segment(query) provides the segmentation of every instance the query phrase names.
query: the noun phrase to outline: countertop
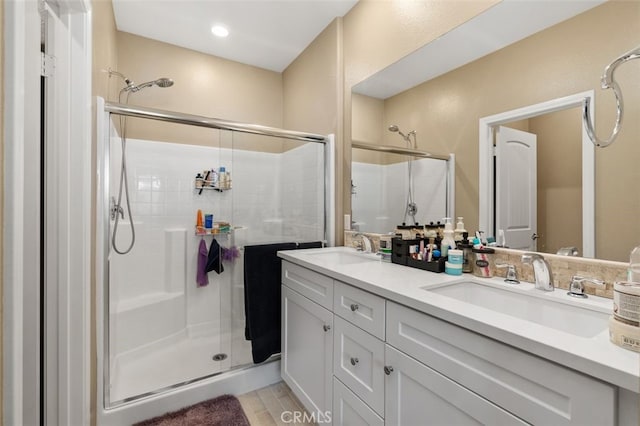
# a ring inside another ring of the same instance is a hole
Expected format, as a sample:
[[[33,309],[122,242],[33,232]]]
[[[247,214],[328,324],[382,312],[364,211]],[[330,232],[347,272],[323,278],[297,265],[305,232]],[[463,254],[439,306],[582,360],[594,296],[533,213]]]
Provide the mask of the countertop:
[[[373,254],[359,253],[349,247],[333,247],[321,249],[297,250],[279,252],[278,257],[390,300],[465,328],[612,384],[640,394],[640,354],[617,346],[609,341],[608,329],[590,338],[578,336],[448,297],[426,290],[430,287],[434,288],[447,283],[474,281],[496,287],[507,286],[501,278],[478,278],[469,273],[458,276],[430,272],[395,264],[382,262]],[[613,300],[592,296],[587,299],[575,299],[566,295],[566,291],[558,289],[550,293],[532,289],[534,284],[523,282],[517,287],[524,290],[531,290],[537,296],[580,306],[585,306],[601,312],[611,312]]]

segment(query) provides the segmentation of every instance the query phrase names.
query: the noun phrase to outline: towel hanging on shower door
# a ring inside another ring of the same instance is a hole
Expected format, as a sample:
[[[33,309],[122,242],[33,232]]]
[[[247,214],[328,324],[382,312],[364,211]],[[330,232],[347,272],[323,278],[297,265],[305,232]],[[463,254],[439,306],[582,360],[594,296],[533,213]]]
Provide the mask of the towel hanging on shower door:
[[[206,243],[202,237],[199,244],[198,252],[197,267],[197,273],[196,280],[198,287],[202,287],[208,285],[208,279],[206,269],[208,257],[208,253]]]
[[[322,247],[322,241],[308,243],[287,243],[245,246],[244,251],[244,284],[246,325],[245,330],[245,338],[252,342],[252,354],[254,363],[259,363],[268,359],[271,355],[280,353],[281,343],[281,324],[280,317],[281,303],[280,299],[281,291],[281,260],[277,255],[277,251],[297,249],[318,248]]]

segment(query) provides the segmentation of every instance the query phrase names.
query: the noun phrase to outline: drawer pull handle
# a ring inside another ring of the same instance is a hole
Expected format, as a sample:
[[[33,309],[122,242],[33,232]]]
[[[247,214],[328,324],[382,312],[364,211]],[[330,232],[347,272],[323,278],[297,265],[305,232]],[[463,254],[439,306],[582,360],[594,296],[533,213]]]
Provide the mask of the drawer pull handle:
[[[331,326],[329,325],[325,325],[327,324],[323,325],[323,329],[325,332],[329,332],[327,331],[331,330]]]
[[[352,366],[354,366],[358,364],[359,363],[359,359],[357,358],[352,357],[351,359],[350,357],[350,362]]]
[[[392,366],[384,366],[384,371],[386,375],[389,375],[394,371]]]
[[[355,311],[359,309],[359,305],[357,304],[351,304],[350,307],[351,311],[355,312]]]

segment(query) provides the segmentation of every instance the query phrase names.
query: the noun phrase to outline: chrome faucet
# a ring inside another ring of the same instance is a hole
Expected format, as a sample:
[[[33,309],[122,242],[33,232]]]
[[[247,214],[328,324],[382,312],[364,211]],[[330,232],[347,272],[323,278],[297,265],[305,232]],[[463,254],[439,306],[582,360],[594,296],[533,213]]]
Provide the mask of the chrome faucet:
[[[360,240],[359,245],[356,241],[356,248],[360,251],[362,251],[366,253],[372,253],[373,251],[373,243],[371,239],[364,234],[360,233],[354,234],[354,238],[360,238]]]
[[[571,281],[569,290],[568,295],[574,297],[585,298],[589,297],[584,292],[585,284],[589,284],[598,288],[606,288],[604,281],[598,279],[579,276],[573,276]]]
[[[544,257],[536,253],[524,253],[522,256],[522,263],[532,265],[534,273],[535,283],[535,288],[545,291],[554,291],[554,285],[550,266]]]

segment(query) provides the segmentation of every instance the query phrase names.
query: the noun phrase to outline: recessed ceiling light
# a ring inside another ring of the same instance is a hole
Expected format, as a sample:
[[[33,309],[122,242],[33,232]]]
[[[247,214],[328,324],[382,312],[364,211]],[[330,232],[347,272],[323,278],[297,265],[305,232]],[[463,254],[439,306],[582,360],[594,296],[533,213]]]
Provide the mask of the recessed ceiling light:
[[[214,25],[211,29],[211,31],[215,36],[224,38],[224,37],[228,37],[229,33],[228,29],[220,25]]]

